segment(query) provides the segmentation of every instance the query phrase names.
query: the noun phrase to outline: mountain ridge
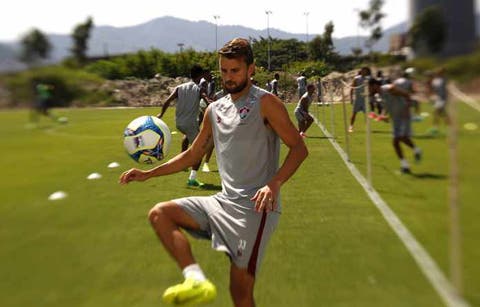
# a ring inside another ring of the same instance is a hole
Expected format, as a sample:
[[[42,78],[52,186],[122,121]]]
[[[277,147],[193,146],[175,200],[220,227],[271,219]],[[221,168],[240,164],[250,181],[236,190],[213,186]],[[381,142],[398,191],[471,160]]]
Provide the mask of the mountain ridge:
[[[207,21],[191,21],[170,16],[163,16],[140,24],[124,27],[115,27],[106,25],[93,28],[89,42],[88,56],[99,56],[121,54],[156,48],[166,52],[175,52],[179,50],[178,43],[183,43],[185,48],[192,48],[198,51],[215,51],[215,24]],[[258,30],[239,25],[219,25],[217,30],[218,36],[218,48],[233,37],[250,37],[254,38],[267,37],[267,29]],[[18,70],[26,67],[17,60],[20,47],[19,42],[0,42],[0,71]],[[48,63],[56,63],[70,55],[71,41],[70,35],[66,34],[46,34],[53,47]],[[346,37],[333,39],[336,51],[342,54],[350,54],[352,48],[358,46],[363,47],[366,37],[348,36]],[[374,46],[374,50],[384,52],[388,51],[390,34],[406,32],[408,23],[404,22],[384,30],[382,39]],[[305,34],[291,33],[274,28],[270,28],[270,34],[272,38],[305,40]],[[311,33],[308,37],[312,38],[319,34]]]

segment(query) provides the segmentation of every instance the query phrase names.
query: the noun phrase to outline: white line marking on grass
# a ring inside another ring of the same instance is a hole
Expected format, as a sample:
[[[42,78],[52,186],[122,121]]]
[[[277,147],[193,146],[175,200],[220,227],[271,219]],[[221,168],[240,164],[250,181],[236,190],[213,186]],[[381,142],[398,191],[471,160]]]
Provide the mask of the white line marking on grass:
[[[449,92],[459,99],[471,107],[480,112],[480,104],[472,98],[460,91],[456,85],[452,83],[451,82],[448,86]]]
[[[333,139],[331,135],[313,114],[311,114],[316,123],[336,150],[349,170],[365,191],[395,233],[400,239],[412,256],[423,273],[429,281],[447,306],[456,307],[460,307],[469,306],[465,300],[457,294],[455,289],[444,275],[435,262],[428,253],[415,238],[413,235],[389,207],[385,201],[381,197],[375,189],[369,187],[368,183],[364,176],[361,174],[353,163],[349,162],[346,154],[340,146]]]
[[[74,134],[63,132],[56,131],[53,129],[48,129],[50,130],[45,130],[46,133],[51,135],[67,137],[79,138],[90,139],[100,139],[98,140],[107,139],[111,139],[109,140],[116,139],[121,139],[121,137],[107,136],[90,135],[78,134]]]

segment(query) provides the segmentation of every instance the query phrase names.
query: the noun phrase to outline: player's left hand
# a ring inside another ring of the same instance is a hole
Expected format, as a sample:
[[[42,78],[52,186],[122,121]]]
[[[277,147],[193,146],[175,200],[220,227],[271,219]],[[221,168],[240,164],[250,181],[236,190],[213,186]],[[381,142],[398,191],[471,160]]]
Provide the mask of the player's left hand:
[[[268,184],[257,191],[255,195],[250,199],[255,202],[255,210],[258,212],[267,211],[265,212],[275,211],[277,207],[278,203],[277,196],[279,191],[279,187],[274,187],[273,184]]]

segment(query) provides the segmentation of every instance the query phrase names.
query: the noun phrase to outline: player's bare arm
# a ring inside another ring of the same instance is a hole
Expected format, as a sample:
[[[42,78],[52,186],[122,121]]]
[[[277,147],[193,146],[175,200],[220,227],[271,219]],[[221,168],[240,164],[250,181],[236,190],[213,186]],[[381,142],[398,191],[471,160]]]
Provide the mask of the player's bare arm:
[[[142,170],[133,168],[125,172],[120,176],[119,183],[122,184],[126,184],[132,181],[144,181],[150,178],[172,174],[180,171],[197,163],[204,155],[213,142],[212,135],[212,129],[210,121],[207,117],[211,109],[208,107],[205,113],[204,123],[197,137],[191,146],[185,151],[179,154],[168,161],[156,167],[149,170]]]
[[[266,210],[269,211],[275,210],[277,206],[277,196],[281,187],[295,172],[308,155],[308,151],[303,140],[295,127],[289,118],[288,113],[284,105],[280,99],[274,95],[270,94],[265,94],[261,100],[261,109],[262,115],[266,120],[268,124],[277,134],[289,149],[288,153],[283,163],[271,181],[264,187],[258,190],[252,199],[255,203],[255,210],[260,211]]]
[[[168,108],[171,102],[172,101],[178,97],[178,88],[176,88],[170,95],[165,102],[162,107],[161,114],[160,112],[157,116],[158,118],[162,118],[164,114]]]

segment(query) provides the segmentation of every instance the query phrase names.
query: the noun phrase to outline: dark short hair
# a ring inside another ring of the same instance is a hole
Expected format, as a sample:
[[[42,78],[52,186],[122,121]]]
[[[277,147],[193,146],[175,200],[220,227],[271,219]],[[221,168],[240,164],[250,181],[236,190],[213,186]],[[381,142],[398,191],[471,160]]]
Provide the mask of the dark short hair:
[[[199,77],[204,73],[204,69],[199,65],[196,64],[192,66],[190,71],[190,75],[192,79],[195,79]]]
[[[234,59],[243,58],[248,66],[254,62],[253,52],[249,41],[243,38],[235,38],[228,42],[218,51],[219,55],[224,56],[229,59]]]

